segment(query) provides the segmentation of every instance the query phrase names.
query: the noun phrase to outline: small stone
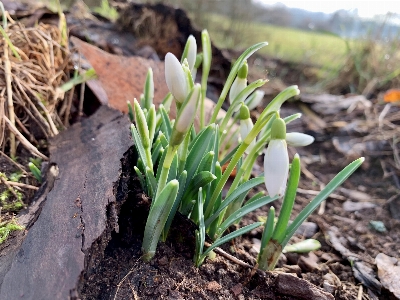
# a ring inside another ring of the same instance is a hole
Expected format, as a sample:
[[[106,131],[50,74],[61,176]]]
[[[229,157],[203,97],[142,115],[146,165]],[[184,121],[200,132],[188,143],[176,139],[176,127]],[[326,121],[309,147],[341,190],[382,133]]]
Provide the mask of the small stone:
[[[300,225],[300,227],[296,230],[296,234],[301,235],[308,239],[308,238],[312,238],[318,231],[318,226],[316,223],[310,222],[305,222]]]
[[[220,284],[219,283],[215,281],[213,281],[209,282],[206,286],[206,289],[212,291],[216,291],[221,289],[222,288]]]

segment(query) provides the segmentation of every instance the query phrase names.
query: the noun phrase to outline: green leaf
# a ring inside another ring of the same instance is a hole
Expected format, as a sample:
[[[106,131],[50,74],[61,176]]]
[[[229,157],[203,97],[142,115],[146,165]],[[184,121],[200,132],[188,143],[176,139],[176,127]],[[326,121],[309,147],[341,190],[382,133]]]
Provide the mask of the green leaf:
[[[36,165],[31,162],[30,161],[28,165],[29,167],[29,168],[33,175],[39,183],[42,183],[42,177],[41,170],[37,167],[36,166]]]
[[[222,166],[229,161],[236,152],[240,145],[238,145],[233,149],[222,159],[220,163]]]
[[[261,198],[252,202],[253,203],[247,204],[247,203],[242,207],[226,219],[225,220],[219,227],[216,232],[217,236],[221,236],[229,226],[230,226],[239,218],[241,218],[248,213],[253,211],[258,208],[264,205],[268,204],[277,199],[278,199],[278,195],[272,198],[268,196],[265,196]]]
[[[146,118],[146,120],[148,125],[149,135],[150,145],[152,145],[154,138],[156,127],[156,112],[154,104],[149,108]]]
[[[299,182],[301,170],[300,163],[300,158],[298,154],[296,154],[292,161],[288,183],[281,209],[275,229],[272,238],[274,240],[281,244],[285,236],[286,231],[290,216],[292,212],[295,199]]]
[[[177,175],[178,167],[178,156],[175,154],[171,165],[169,170],[167,182],[172,181],[170,180],[176,179]]]
[[[194,260],[197,266],[197,264],[203,251],[205,240],[205,227],[204,223],[203,206],[203,192],[201,187],[198,192],[198,198],[196,207],[197,211],[196,216],[197,214],[198,218],[196,224],[198,224],[199,228],[199,229],[196,233],[196,247]]]
[[[188,178],[189,182],[195,174],[198,167],[204,155],[208,150],[209,144],[212,139],[215,129],[215,125],[210,125],[199,135],[196,137],[196,141],[193,146],[187,158],[185,169],[188,173]]]
[[[164,107],[162,106],[160,106],[158,110],[159,114],[160,113],[162,120],[162,122],[161,127],[163,128],[163,132],[165,135],[167,140],[169,140],[171,135],[172,129],[171,123],[169,119],[169,117]]]
[[[155,252],[159,238],[177,195],[179,187],[179,184],[177,180],[173,180],[168,182],[157,198],[154,201],[149,213],[145,228],[143,241],[142,246],[143,253],[142,260],[149,261],[155,254]]]
[[[131,124],[131,132],[134,143],[139,154],[139,156],[145,166],[146,167],[147,167],[146,162],[147,162],[146,157],[146,152],[144,148],[140,137],[138,133],[134,124]]]
[[[146,179],[149,196],[151,198],[152,198],[156,195],[157,187],[157,182],[155,178],[152,170],[148,167],[146,167]],[[152,204],[154,203],[153,201]]]
[[[268,243],[271,238],[274,231],[275,211],[275,209],[272,205],[269,210],[267,220],[265,223],[265,225],[261,241],[260,251],[260,255],[258,256],[261,257],[262,255],[262,253],[265,247]]]
[[[333,178],[319,194],[303,209],[295,219],[288,227],[286,231],[285,238],[282,243],[283,248],[289,240],[300,226],[315,209],[339,186],[352,174],[360,167],[364,160],[363,157],[354,161],[347,166]]]
[[[165,242],[167,238],[169,230],[170,227],[180,204],[183,195],[185,190],[184,190],[187,178],[187,174],[186,170],[184,170],[179,177],[179,190],[176,198],[172,207],[166,223],[163,230],[162,236],[162,240]]]
[[[247,60],[254,52],[269,44],[266,42],[262,42],[252,46],[245,50],[241,56],[237,59],[233,66],[222,91],[215,108],[212,116],[210,120],[210,123],[215,123],[219,112],[231,86],[234,80],[239,69],[244,61]]]
[[[228,235],[225,236],[217,240],[209,247],[207,249],[200,257],[199,262],[202,263],[207,255],[211,251],[215,248],[231,240],[232,239],[242,235],[262,225],[264,223],[260,222],[255,222],[255,223],[248,225],[228,234]]]
[[[181,213],[185,215],[189,214],[191,210],[193,205],[192,200],[196,199],[197,191],[201,188],[202,188],[217,178],[216,177],[215,175],[208,171],[203,171],[199,173],[190,181],[185,193],[183,197],[182,204]]]
[[[243,193],[247,194],[249,190],[258,185],[264,182],[264,178],[260,176],[252,179],[246,182],[241,185],[230,194],[227,198],[222,201],[222,205],[214,212],[212,216],[208,217],[207,210],[206,211],[206,217],[205,226],[208,227],[221,213],[230,203],[239,197]],[[209,211],[211,212],[211,208]]]
[[[142,188],[145,192],[146,193],[148,193],[148,190],[145,178],[139,169],[135,166],[134,165],[134,169],[138,177]]]

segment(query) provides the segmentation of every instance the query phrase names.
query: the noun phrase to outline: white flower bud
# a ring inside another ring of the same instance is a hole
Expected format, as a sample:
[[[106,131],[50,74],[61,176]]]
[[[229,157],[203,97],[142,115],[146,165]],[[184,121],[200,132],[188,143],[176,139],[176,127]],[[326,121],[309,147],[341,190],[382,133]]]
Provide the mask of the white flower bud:
[[[165,77],[167,85],[169,90],[176,100],[177,102],[182,103],[186,98],[188,94],[188,85],[185,74],[183,70],[182,66],[176,57],[171,53],[167,53],[165,57]]]
[[[269,143],[268,147],[265,154],[264,161],[264,172],[266,188],[271,198],[276,195],[283,196],[285,193],[288,176],[289,168],[289,160],[286,141],[282,139],[272,139]]]
[[[196,61],[197,51],[197,45],[196,40],[193,35],[190,35],[188,39],[187,43],[189,43],[188,47],[187,58],[186,56],[189,66],[189,68],[192,72]]]
[[[243,141],[247,136],[252,129],[253,128],[253,124],[251,118],[247,118],[249,119],[240,120],[240,132],[241,140]],[[254,146],[256,142],[256,139],[254,139],[250,144],[246,150],[245,153],[248,154]]]
[[[292,132],[290,133],[286,133],[286,140],[287,144],[294,147],[307,146],[314,142],[314,137],[311,136],[306,134],[296,132]]]
[[[180,132],[182,133],[186,133],[189,129],[192,124],[197,110],[197,106],[199,101],[201,92],[201,88],[200,84],[195,84],[195,85],[191,93],[190,98],[187,102],[181,109],[175,123],[175,129]]]

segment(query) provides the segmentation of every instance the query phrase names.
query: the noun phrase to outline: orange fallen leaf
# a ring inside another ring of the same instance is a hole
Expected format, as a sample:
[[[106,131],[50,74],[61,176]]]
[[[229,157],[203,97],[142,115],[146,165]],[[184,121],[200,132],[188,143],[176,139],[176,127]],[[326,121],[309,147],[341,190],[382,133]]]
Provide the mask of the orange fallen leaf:
[[[387,102],[395,102],[400,101],[400,89],[391,89],[387,91],[386,91],[384,95],[384,101]]]

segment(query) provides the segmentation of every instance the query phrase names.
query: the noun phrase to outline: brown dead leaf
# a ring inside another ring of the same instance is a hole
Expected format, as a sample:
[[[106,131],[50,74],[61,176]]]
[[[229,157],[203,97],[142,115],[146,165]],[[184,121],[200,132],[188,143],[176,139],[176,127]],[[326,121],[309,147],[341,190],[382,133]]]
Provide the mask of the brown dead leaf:
[[[400,284],[399,286],[400,278],[400,266],[399,262],[396,258],[388,256],[380,252],[375,258],[378,270],[378,276],[383,286],[389,290],[400,300]]]
[[[102,103],[106,102],[110,106],[123,112],[127,113],[127,100],[133,101],[134,97],[138,99],[143,92],[144,85],[148,69],[151,67],[153,71],[155,91],[154,92],[154,103],[158,106],[162,101],[164,97],[168,92],[164,77],[164,63],[146,59],[139,57],[128,57],[113,55],[106,52],[77,38],[72,37],[71,40],[80,52],[84,55],[96,72],[101,86],[105,93],[107,99],[105,99],[99,86],[95,87],[93,83],[88,83],[88,87],[93,87],[93,91]]]

